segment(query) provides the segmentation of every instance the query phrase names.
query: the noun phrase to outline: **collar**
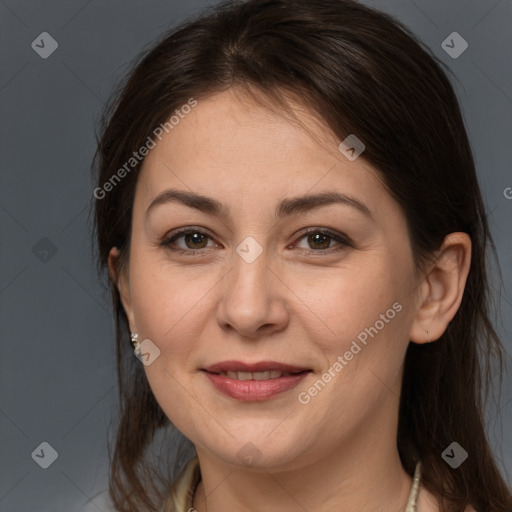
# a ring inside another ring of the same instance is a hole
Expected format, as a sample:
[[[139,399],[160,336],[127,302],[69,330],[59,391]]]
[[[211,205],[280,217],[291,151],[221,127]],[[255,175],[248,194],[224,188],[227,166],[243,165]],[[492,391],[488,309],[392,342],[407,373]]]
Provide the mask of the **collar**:
[[[188,512],[193,509],[193,505],[194,495],[201,478],[199,463],[197,456],[189,460],[179,475],[175,483],[171,488],[170,496],[164,508],[164,512]],[[417,504],[421,475],[421,460],[416,465],[413,481],[405,512],[417,512]]]

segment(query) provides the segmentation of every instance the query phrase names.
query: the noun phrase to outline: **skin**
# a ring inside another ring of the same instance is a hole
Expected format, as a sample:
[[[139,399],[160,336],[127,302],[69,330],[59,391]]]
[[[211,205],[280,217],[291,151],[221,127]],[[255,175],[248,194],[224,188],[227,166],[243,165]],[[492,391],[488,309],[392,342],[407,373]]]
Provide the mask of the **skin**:
[[[298,104],[293,111],[308,130],[285,115],[256,104],[234,88],[202,100],[146,157],[136,188],[129,262],[119,269],[117,248],[112,249],[109,263],[113,279],[117,283],[132,332],[139,332],[139,340],[150,339],[160,350],[160,357],[144,368],[155,397],[170,420],[196,447],[203,477],[193,501],[196,511],[253,510],[263,511],[403,511],[413,482],[400,463],[396,443],[400,386],[405,352],[410,341],[420,343],[439,339],[459,307],[470,265],[471,243],[466,233],[452,233],[445,239],[434,263],[420,273],[414,266],[404,213],[382,184],[377,171],[362,156],[351,162],[338,149],[339,140]],[[260,402],[241,402],[217,392],[200,368],[232,358],[252,363],[269,359],[314,370],[295,388]],[[361,331],[374,324],[397,301],[403,308],[306,406],[298,402],[298,394],[309,389],[351,345]],[[278,219],[273,215],[277,203],[285,198],[336,190],[367,205],[371,218],[350,205],[331,204]],[[212,197],[230,209],[223,219],[176,202],[161,204],[147,212],[149,205],[163,191],[171,188]],[[173,245],[198,255],[186,256],[158,243],[183,226],[192,226],[211,236],[195,239],[178,238]],[[331,238],[308,241],[304,228],[331,229],[352,239],[352,246],[340,244]],[[254,237],[264,252],[249,264],[235,250],[246,236]],[[259,457],[253,466],[246,466],[236,454],[249,442],[255,446]],[[422,487],[418,508],[423,512],[440,510],[434,497]]]

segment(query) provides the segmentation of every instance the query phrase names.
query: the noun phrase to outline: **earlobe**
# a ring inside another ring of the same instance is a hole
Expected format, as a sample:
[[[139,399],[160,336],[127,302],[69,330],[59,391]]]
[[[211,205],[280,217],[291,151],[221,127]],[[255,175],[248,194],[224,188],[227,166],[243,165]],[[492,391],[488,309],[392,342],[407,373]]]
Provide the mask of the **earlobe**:
[[[435,260],[432,264],[421,285],[421,299],[412,325],[409,339],[414,342],[420,344],[438,340],[442,335],[460,307],[470,267],[471,257],[471,239],[466,233],[456,232],[446,236],[441,247],[437,252]]]
[[[134,319],[131,301],[131,296],[128,276],[126,270],[121,268],[119,259],[120,255],[119,251],[116,247],[112,247],[109,253],[108,262],[109,275],[112,282],[117,288],[120,296],[121,301],[129,323],[130,329],[133,333],[137,331]]]

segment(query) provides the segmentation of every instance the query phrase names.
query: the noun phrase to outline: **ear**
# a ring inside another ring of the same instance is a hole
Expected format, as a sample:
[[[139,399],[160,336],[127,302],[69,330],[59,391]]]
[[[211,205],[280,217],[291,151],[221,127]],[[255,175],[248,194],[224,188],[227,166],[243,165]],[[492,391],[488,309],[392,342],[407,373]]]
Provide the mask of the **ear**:
[[[454,232],[446,236],[441,247],[438,251],[435,259],[420,286],[418,309],[411,328],[409,339],[418,344],[434,341],[440,338],[455,315],[461,303],[469,271],[471,259],[471,239],[466,233]]]
[[[125,268],[121,267],[120,262],[120,255],[119,251],[116,247],[112,247],[109,253],[108,262],[108,266],[110,278],[117,288],[119,292],[122,304],[128,320],[131,332],[137,332],[131,301],[131,295],[128,274]]]

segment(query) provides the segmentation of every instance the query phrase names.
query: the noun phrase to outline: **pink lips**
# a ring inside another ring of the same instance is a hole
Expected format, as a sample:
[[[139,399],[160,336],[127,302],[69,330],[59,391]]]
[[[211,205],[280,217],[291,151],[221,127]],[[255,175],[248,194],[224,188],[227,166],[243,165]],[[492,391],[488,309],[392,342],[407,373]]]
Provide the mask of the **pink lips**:
[[[245,401],[259,401],[267,399],[294,387],[303,379],[306,377],[310,370],[306,368],[280,363],[273,361],[263,361],[256,363],[250,364],[237,361],[226,361],[206,367],[202,370],[216,389],[234,399]],[[225,375],[219,375],[219,372],[254,372],[273,371],[271,370],[292,373],[292,375],[285,375],[276,378],[261,380],[238,380]]]

